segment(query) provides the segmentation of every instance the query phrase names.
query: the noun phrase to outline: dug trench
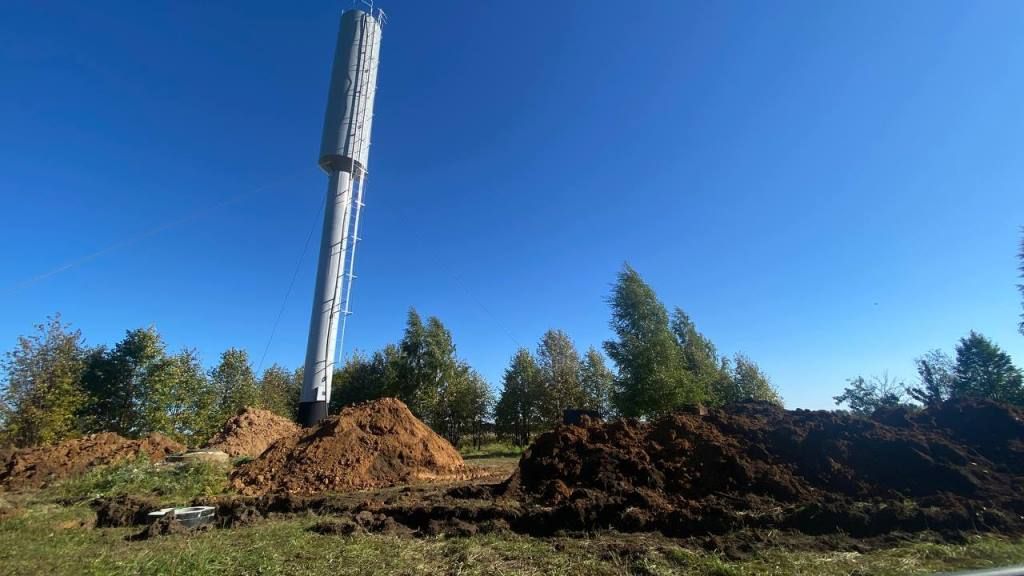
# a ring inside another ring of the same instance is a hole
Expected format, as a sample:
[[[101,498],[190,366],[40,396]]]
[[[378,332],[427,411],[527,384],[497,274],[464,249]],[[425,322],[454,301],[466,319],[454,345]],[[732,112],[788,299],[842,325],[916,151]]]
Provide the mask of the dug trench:
[[[316,514],[319,521],[311,528],[325,535],[382,532],[413,536],[455,536],[505,530],[539,537],[608,531],[651,532],[740,555],[768,542],[798,548],[862,550],[909,538],[959,542],[972,533],[1024,534],[1024,498],[1018,490],[1024,477],[1024,418],[1020,409],[988,402],[964,401],[922,411],[889,410],[867,418],[838,412],[786,410],[764,403],[746,403],[701,413],[676,413],[648,422],[628,420],[561,426],[536,438],[510,477],[501,482],[492,477],[329,494],[305,494],[273,491],[251,496],[235,495],[198,499],[192,504],[217,506],[219,525],[232,528],[281,515]],[[148,502],[128,498],[96,501],[99,526],[139,522]]]

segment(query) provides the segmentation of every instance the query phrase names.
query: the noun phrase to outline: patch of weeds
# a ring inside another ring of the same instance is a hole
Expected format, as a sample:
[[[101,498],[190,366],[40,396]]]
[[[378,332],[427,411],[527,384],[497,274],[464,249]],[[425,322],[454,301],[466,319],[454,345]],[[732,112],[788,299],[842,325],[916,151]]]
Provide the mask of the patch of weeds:
[[[735,565],[728,563],[720,558],[716,557],[710,557],[706,563],[706,574],[709,576],[742,576],[743,572],[740,568]]]
[[[83,475],[62,481],[40,493],[40,499],[65,503],[75,503],[102,496],[133,495],[148,495],[179,501],[221,493],[226,489],[228,468],[224,465],[206,462],[191,462],[179,464],[151,463],[144,455],[136,459],[125,461],[114,465],[95,468]]]
[[[467,446],[460,449],[460,453],[464,459],[506,458],[517,458],[521,456],[524,448],[505,442],[491,442],[493,443],[484,444],[478,448],[473,446]]]

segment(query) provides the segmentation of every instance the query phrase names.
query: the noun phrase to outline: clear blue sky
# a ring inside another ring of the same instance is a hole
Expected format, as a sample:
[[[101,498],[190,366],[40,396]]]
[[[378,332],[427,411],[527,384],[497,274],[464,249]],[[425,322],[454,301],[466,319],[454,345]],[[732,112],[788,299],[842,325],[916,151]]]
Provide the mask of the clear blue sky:
[[[346,347],[373,350],[400,337],[408,306],[439,317],[452,329],[459,352],[495,385],[517,345],[533,346],[546,328],[563,328],[582,349],[608,338],[608,288],[625,260],[639,270],[669,306],[681,305],[723,352],[743,351],[766,368],[791,407],[828,407],[848,376],[882,372],[910,378],[913,357],[979,329],[1024,363],[1015,257],[1024,218],[1024,2],[644,2],[551,2],[516,8],[512,3],[392,1],[385,33],[353,316]],[[229,345],[261,356],[325,189],[316,161],[338,14],[349,2],[21,2],[6,4],[0,24],[0,241],[2,248],[0,340],[3,349],[57,310],[94,344],[114,342],[129,328],[155,324],[172,348],[197,347],[208,365]],[[297,367],[303,358],[314,272],[315,240],[303,263],[266,361]]]

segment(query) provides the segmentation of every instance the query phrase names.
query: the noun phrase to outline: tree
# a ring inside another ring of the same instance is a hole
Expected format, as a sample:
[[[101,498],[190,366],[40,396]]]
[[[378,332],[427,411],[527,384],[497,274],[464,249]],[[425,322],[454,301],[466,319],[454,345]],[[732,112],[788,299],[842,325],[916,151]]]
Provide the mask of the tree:
[[[937,406],[949,398],[953,391],[955,384],[955,377],[953,371],[953,363],[949,356],[940,350],[936,349],[928,352],[915,360],[919,380],[918,385],[907,389],[907,394],[912,398],[927,407]]]
[[[415,309],[410,308],[407,318],[406,327],[399,348],[402,360],[400,366],[399,389],[398,394],[416,415],[422,417],[426,409],[426,405],[429,401],[427,390],[431,378],[427,364],[428,347],[426,329],[422,322],[421,318]]]
[[[475,371],[470,369],[467,373],[467,385],[464,389],[465,391],[457,400],[459,407],[457,412],[464,423],[464,429],[471,434],[478,450],[481,446],[486,422],[491,418],[495,404],[494,394],[488,383]]]
[[[604,418],[611,418],[614,414],[614,408],[612,402],[612,391],[614,379],[614,374],[606,367],[604,358],[596,348],[590,347],[584,356],[580,369],[579,379],[584,395],[583,408],[598,411]]]
[[[530,436],[537,422],[537,400],[540,384],[540,370],[530,352],[524,348],[520,348],[513,357],[503,376],[502,389],[494,411],[496,428],[499,434],[510,436],[517,446],[525,446],[529,441]]]
[[[110,350],[98,349],[89,355],[83,381],[89,400],[83,408],[83,416],[86,428],[89,432],[112,431],[126,437],[136,437],[147,432],[150,427],[146,421],[146,396],[150,386],[150,378],[155,377],[162,368],[166,355],[164,343],[155,328],[151,327],[126,331],[125,337]]]
[[[548,330],[542,337],[537,349],[537,363],[542,383],[538,407],[540,418],[549,426],[553,426],[561,422],[565,408],[580,408],[587,402],[580,381],[580,358],[574,344],[568,335],[560,330]]]
[[[401,385],[399,374],[401,369],[400,360],[400,353],[397,346],[389,344],[369,358],[358,352],[353,354],[341,369],[335,372],[332,389],[331,410],[335,411],[345,406],[389,396],[397,397],[411,407],[412,399],[403,396],[406,392]]]
[[[160,359],[151,368],[142,398],[140,433],[158,432],[172,437],[189,445],[197,445],[210,438],[222,422],[214,411],[216,394],[203,370],[197,351],[186,348],[178,354]]]
[[[60,316],[56,315],[36,327],[36,335],[19,337],[15,349],[7,353],[2,365],[4,377],[0,390],[0,421],[3,427],[2,434],[5,440],[19,446],[26,446],[56,442],[79,433],[76,416],[87,398],[79,383],[85,366],[85,350],[80,332],[61,322]]]
[[[720,400],[724,403],[744,401],[763,401],[782,406],[782,399],[768,377],[757,364],[741,353],[736,353],[731,369],[726,368],[726,384],[720,388]]]
[[[840,396],[833,397],[837,405],[846,404],[852,412],[864,415],[869,415],[879,408],[888,407],[894,407],[903,404],[905,388],[901,382],[895,379],[890,379],[886,372],[880,377],[876,376],[867,381],[861,376],[848,380],[848,385]]]
[[[777,393],[757,366],[747,357],[737,354],[735,365],[725,356],[719,357],[716,347],[709,339],[696,329],[695,324],[683,310],[676,306],[672,319],[672,330],[681,353],[683,366],[691,387],[710,404],[719,405],[746,400],[760,399],[782,403]]]
[[[434,429],[451,440],[452,436],[446,435],[443,431],[448,429],[451,418],[449,400],[457,394],[457,388],[460,383],[458,373],[460,366],[451,334],[437,317],[430,316],[426,324],[424,334],[424,347],[421,366],[420,387],[416,392],[417,403],[423,411],[423,419]]]
[[[1021,372],[1014,366],[1010,357],[991,341],[972,330],[969,335],[961,339],[956,349],[956,363],[954,369],[955,380],[951,396],[958,398],[968,397],[993,399],[999,401],[1015,403],[1024,403],[1024,389]]]
[[[284,417],[293,419],[297,418],[297,407],[301,390],[301,379],[296,379],[296,373],[285,369],[278,364],[274,364],[263,372],[258,382],[259,396],[258,404],[262,407]]]
[[[605,342],[605,351],[619,369],[615,382],[614,403],[619,413],[626,417],[651,416],[666,413],[683,404],[704,401],[705,397],[689,385],[678,345],[670,329],[667,311],[651,288],[634,269],[626,265],[619,274],[610,299],[612,314],[610,325],[618,339]]]
[[[484,420],[489,416],[493,400],[490,390],[483,378],[463,362],[459,362],[451,379],[440,391],[440,397],[436,407],[432,427],[455,446],[460,446],[465,435],[476,433],[478,440]]]
[[[257,405],[259,394],[254,374],[250,365],[247,351],[235,348],[231,348],[222,353],[219,364],[210,372],[210,379],[217,397],[215,411],[221,422],[244,408]]]
[[[723,399],[717,398],[716,393],[720,388],[728,386],[730,378],[718,356],[716,347],[710,340],[697,330],[695,325],[686,313],[677,306],[673,311],[671,328],[681,352],[683,367],[687,374],[690,386],[694,387],[697,393],[712,402],[724,403]]]

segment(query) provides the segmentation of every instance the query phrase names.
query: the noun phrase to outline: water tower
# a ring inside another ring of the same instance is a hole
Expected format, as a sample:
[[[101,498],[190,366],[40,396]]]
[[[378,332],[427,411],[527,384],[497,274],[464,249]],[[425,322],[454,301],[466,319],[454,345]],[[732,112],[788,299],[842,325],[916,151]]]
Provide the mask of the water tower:
[[[314,295],[298,415],[302,426],[311,426],[326,416],[335,364],[336,345],[340,349],[350,308],[356,246],[366,177],[382,25],[385,15],[371,6],[367,10],[351,9],[342,13],[333,65],[318,165],[329,175]]]

